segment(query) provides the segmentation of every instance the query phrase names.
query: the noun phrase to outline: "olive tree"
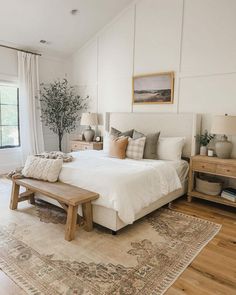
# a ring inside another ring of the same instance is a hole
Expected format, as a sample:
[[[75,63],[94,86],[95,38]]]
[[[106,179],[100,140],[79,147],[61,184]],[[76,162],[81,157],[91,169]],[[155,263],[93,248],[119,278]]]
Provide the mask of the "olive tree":
[[[87,109],[88,96],[82,99],[76,92],[76,87],[69,85],[67,78],[66,79],[54,81],[53,83],[47,84],[42,83],[40,91],[41,113],[41,118],[45,125],[56,134],[58,135],[59,149],[61,152],[62,148],[62,141],[63,137],[66,133],[70,133],[76,129],[76,124],[80,117],[80,111]]]

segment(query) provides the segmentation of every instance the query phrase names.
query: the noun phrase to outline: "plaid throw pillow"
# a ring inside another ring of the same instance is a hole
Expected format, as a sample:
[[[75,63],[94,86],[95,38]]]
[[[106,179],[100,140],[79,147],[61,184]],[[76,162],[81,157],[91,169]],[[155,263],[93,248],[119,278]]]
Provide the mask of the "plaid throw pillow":
[[[132,159],[139,160],[143,158],[144,149],[145,145],[146,137],[142,137],[142,138],[135,139],[129,138],[128,141],[128,146],[126,151],[126,155],[127,157]]]

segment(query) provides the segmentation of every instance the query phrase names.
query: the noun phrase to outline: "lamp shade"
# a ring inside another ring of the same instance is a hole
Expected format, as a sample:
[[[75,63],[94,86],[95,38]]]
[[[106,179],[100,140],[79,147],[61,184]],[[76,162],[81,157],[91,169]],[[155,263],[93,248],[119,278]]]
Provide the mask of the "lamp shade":
[[[97,113],[83,113],[81,119],[80,125],[93,126],[99,125],[98,124],[98,120]]]
[[[215,116],[213,119],[211,131],[211,133],[215,134],[224,135],[236,135],[236,116],[230,116],[227,115],[223,116]]]

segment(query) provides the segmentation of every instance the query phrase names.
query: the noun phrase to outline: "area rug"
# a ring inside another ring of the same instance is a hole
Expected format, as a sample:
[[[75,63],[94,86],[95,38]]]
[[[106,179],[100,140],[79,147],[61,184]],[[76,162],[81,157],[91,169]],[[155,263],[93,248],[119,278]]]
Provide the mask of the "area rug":
[[[35,207],[26,203],[21,203],[18,211],[11,211],[1,204],[0,211],[0,268],[27,294],[38,295],[43,294],[52,295],[57,294],[110,295],[114,294],[127,295],[158,295],[163,294],[186,268],[201,250],[219,231],[220,225],[167,209],[160,209],[146,217],[120,231],[116,236],[112,236],[109,231],[101,227],[96,226],[93,232],[85,232],[81,227],[77,231],[76,239],[71,242],[64,241],[64,231],[65,213],[56,207],[40,201]]]

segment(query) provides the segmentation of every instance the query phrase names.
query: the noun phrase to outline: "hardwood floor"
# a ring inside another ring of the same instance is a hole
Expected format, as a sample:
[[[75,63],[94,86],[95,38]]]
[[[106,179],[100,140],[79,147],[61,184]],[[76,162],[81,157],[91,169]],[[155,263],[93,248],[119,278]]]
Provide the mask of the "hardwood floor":
[[[218,204],[209,203],[205,201],[193,199],[192,203],[188,203],[183,198],[173,204],[173,209],[190,215],[209,220],[222,225],[222,227],[219,233],[201,252],[171,287],[166,293],[166,295],[180,295],[187,294],[195,295],[212,294],[231,295],[236,294],[236,210],[233,208],[225,207]]]
[[[232,295],[236,294],[236,212],[234,208],[225,207],[218,204],[209,203],[201,200],[196,200],[194,199],[192,203],[187,203],[186,196],[173,203],[173,209],[194,216],[212,221],[223,225],[219,233],[201,252],[171,287],[167,290],[166,295],[219,295]],[[4,273],[0,271],[0,295],[20,295],[24,294],[21,289],[16,286]]]

